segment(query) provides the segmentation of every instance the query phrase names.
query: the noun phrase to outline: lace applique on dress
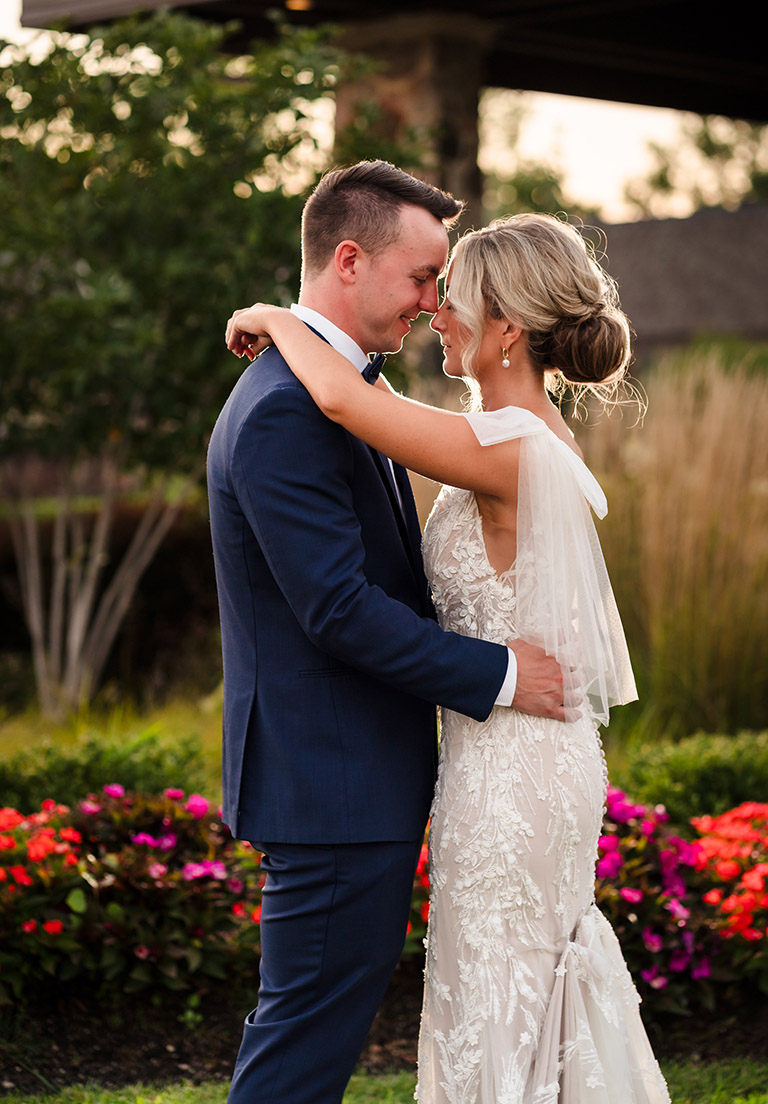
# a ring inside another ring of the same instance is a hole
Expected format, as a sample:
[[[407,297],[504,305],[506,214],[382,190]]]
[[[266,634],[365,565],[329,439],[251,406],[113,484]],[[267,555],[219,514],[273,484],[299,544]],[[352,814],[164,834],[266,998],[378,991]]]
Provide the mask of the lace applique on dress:
[[[606,772],[595,719],[590,711],[571,723],[549,721],[497,706],[483,724],[443,709],[439,772],[430,830],[431,901],[416,1098],[424,1104],[664,1104],[670,1099],[638,1015],[638,998],[612,930],[593,902],[594,874],[606,786]],[[488,564],[475,497],[470,491],[443,487],[424,533],[424,559],[442,627],[503,644],[519,635],[516,578],[527,566],[518,561],[499,577]]]

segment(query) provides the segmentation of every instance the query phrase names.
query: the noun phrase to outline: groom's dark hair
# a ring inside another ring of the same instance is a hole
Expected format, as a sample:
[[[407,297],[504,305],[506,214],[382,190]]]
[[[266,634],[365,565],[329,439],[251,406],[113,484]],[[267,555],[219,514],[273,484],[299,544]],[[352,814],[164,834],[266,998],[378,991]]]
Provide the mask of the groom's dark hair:
[[[304,275],[314,275],[324,269],[341,241],[351,239],[372,256],[378,254],[398,239],[401,208],[406,205],[422,207],[449,228],[455,224],[464,208],[464,203],[446,192],[414,177],[386,161],[362,161],[351,166],[330,171],[323,176],[305,204],[302,219],[302,250]]]

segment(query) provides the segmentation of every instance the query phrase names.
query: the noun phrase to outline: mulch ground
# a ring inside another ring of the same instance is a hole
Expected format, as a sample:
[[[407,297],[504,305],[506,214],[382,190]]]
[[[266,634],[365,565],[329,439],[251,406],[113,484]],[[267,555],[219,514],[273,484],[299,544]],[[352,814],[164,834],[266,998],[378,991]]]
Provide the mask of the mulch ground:
[[[224,992],[208,1001],[201,1026],[189,1029],[178,1022],[178,1011],[137,1005],[117,1015],[72,999],[56,1008],[48,1006],[22,1022],[5,1016],[0,1022],[0,1094],[10,1092],[35,1094],[91,1081],[110,1088],[140,1082],[159,1083],[186,1080],[194,1083],[217,1078],[228,1081],[240,1039],[243,1009],[233,1009]],[[751,993],[738,1009],[719,1009],[716,1014],[671,1018],[649,1031],[658,1057],[708,1061],[722,1058],[751,1057],[765,1061],[768,1056],[768,999]],[[369,1071],[415,1070],[417,1037],[421,1003],[422,967],[420,961],[404,961],[399,965],[368,1039],[360,1064]]]

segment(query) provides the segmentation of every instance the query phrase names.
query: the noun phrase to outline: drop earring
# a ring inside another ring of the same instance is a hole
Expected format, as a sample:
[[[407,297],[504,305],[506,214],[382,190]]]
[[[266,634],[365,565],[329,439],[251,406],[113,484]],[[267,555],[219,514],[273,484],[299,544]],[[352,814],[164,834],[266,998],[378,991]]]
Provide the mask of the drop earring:
[[[508,348],[502,348],[502,359],[501,363],[503,368],[509,368],[510,364],[509,357],[509,352]]]

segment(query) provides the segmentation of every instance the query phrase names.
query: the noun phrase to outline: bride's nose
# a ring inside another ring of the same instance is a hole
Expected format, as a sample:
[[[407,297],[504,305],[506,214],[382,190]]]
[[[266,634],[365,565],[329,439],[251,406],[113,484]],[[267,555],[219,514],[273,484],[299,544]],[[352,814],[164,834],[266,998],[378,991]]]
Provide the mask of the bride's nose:
[[[445,327],[443,319],[443,305],[441,304],[431,319],[429,325],[436,332],[441,333],[444,331]]]

